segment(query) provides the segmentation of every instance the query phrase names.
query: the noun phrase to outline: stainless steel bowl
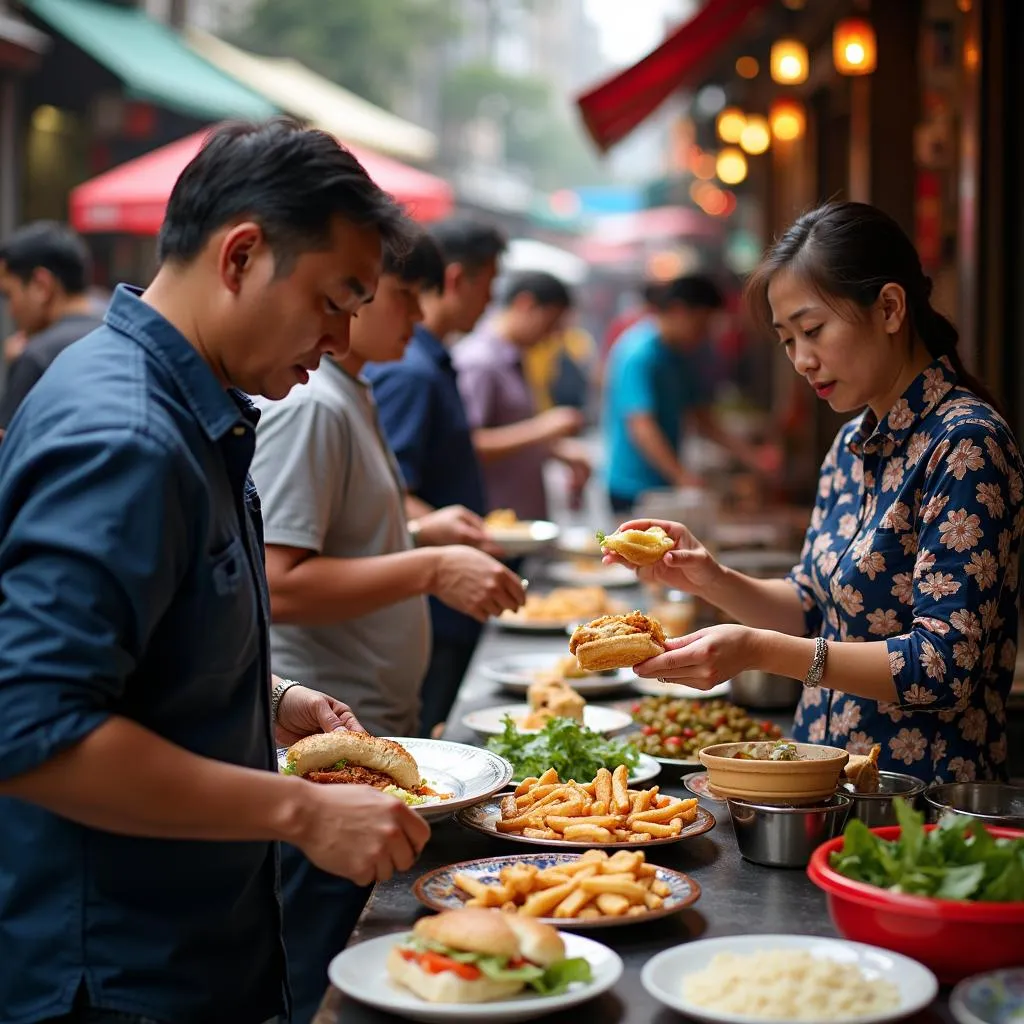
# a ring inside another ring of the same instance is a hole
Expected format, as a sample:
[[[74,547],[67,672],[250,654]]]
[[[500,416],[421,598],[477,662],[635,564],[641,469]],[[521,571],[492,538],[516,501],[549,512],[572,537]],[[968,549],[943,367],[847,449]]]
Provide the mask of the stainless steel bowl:
[[[822,843],[841,834],[854,800],[849,795],[838,792],[822,804],[812,807],[758,804],[731,798],[727,801],[741,854],[744,858],[758,864],[774,867],[806,867],[814,850]]]
[[[926,783],[911,775],[879,771],[879,791],[875,793],[855,793],[853,783],[841,783],[839,791],[849,794],[854,802],[849,816],[859,819],[870,828],[879,827],[898,824],[895,814],[893,803],[895,797],[901,797],[915,807],[918,803],[921,795],[926,788]]]
[[[926,789],[924,796],[929,821],[937,822],[947,814],[959,814],[977,817],[987,824],[1015,828],[1024,828],[1024,787],[992,782],[967,782],[934,785]]]
[[[798,703],[802,687],[800,682],[791,678],[771,674],[758,669],[749,669],[738,674],[730,680],[730,699],[735,703],[744,707],[762,709],[792,708]]]

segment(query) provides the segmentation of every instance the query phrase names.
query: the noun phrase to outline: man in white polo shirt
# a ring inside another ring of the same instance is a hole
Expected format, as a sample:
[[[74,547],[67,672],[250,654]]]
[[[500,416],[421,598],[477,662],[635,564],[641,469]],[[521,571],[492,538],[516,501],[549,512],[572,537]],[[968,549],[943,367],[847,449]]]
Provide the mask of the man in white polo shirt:
[[[272,608],[272,663],[274,671],[344,699],[368,731],[381,735],[417,735],[419,719],[419,690],[431,654],[428,594],[481,621],[521,605],[525,597],[520,579],[491,556],[465,543],[487,544],[481,519],[462,508],[441,509],[411,524],[406,519],[403,484],[398,466],[380,431],[370,386],[360,375],[365,362],[399,359],[420,316],[418,287],[443,281],[443,264],[434,244],[424,237],[400,262],[387,254],[376,295],[351,324],[349,352],[335,360],[325,356],[308,383],[279,402],[262,402],[252,474],[261,494],[265,529],[266,561]],[[297,1024],[309,1020],[325,985],[327,962],[343,947],[369,892],[316,869],[299,851],[286,847],[282,865],[285,899],[285,937]]]

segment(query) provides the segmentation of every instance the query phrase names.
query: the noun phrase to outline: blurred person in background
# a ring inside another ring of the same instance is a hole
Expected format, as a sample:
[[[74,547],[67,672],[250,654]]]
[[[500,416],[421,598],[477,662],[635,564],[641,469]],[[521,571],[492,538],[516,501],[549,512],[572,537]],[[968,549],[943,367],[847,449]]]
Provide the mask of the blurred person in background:
[[[417,735],[421,684],[429,663],[430,633],[427,593],[479,622],[523,603],[521,580],[492,556],[459,543],[464,509],[437,509],[408,524],[404,504],[405,486],[395,459],[379,429],[371,386],[361,375],[369,358],[382,363],[400,359],[420,316],[419,289],[439,286],[444,272],[440,257],[430,240],[422,237],[405,257],[387,253],[374,299],[351,325],[349,350],[326,356],[307,384],[277,402],[258,401],[261,413],[252,473],[261,495],[273,621],[271,632],[273,666],[280,675],[312,681],[321,690],[344,702],[370,732],[386,736]],[[282,859],[286,945],[296,1024],[309,1024],[323,995],[328,962],[346,944],[371,891],[319,869],[299,850],[286,845]]]
[[[406,507],[411,519],[443,507],[461,507],[467,511],[460,542],[486,547],[481,518],[487,511],[482,471],[478,461],[449,348],[455,338],[472,331],[490,302],[493,284],[506,243],[498,229],[470,218],[454,217],[431,226],[429,233],[443,260],[443,276],[439,283],[424,278],[418,296],[423,315],[400,361],[367,364],[363,373],[371,383],[381,425],[399,465],[407,490]],[[483,629],[476,619],[430,597],[433,646],[422,688],[420,734],[426,736],[447,717]]]
[[[570,407],[585,410],[590,400],[597,348],[595,340],[589,332],[577,325],[568,325],[550,335],[524,353],[523,358],[524,372],[533,394],[537,411],[542,412],[554,406]]]
[[[722,430],[710,406],[712,394],[707,347],[713,319],[724,304],[722,294],[710,278],[700,275],[686,275],[646,292],[654,313],[626,331],[612,349],[605,375],[603,427],[606,444],[608,494],[614,512],[630,511],[643,491],[704,485],[701,479],[682,465],[679,452],[687,423],[753,469],[772,473],[780,464],[776,448],[756,448]]]
[[[14,841],[0,845],[1,1020],[23,1024],[190,1024],[201,1021],[263,1024],[289,1017],[279,889],[278,841],[298,845],[317,866],[365,885],[410,868],[429,836],[429,826],[402,802],[363,786],[316,786],[278,772],[275,750],[309,734],[361,726],[344,703],[271,674],[260,504],[248,473],[258,416],[246,394],[283,398],[330,351],[347,346],[349,320],[376,290],[383,244],[405,242],[408,228],[397,206],[333,138],[282,119],[258,125],[228,124],[214,130],[173,186],[159,238],[157,274],[146,291],[119,286],[102,327],[61,354],[25,400],[0,450],[0,813]]]
[[[9,365],[6,383],[0,402],[0,439],[7,429],[17,409],[55,358],[68,346],[101,325],[103,310],[98,308],[89,292],[90,256],[84,241],[66,225],[52,221],[37,221],[21,228],[0,244],[0,289],[18,331],[5,340],[4,353]]]
[[[543,474],[544,463],[553,458],[563,463],[570,472],[570,504],[577,508],[590,473],[590,463],[582,446],[570,439],[584,427],[584,417],[578,408],[554,407],[539,413],[524,373],[523,360],[530,349],[561,328],[572,306],[572,295],[564,283],[547,272],[528,272],[517,275],[506,286],[501,309],[453,350],[460,390],[473,433],[473,444],[483,467],[489,509],[511,508],[521,520],[546,519],[548,511]]]

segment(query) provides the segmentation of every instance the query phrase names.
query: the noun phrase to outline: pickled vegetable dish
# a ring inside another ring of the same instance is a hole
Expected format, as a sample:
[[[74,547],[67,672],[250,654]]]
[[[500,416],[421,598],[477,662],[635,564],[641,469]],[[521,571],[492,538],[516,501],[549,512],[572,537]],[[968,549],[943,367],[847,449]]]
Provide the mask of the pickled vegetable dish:
[[[657,757],[684,760],[696,760],[698,752],[704,747],[714,744],[732,742],[773,740],[781,737],[782,731],[770,721],[753,719],[743,708],[723,700],[686,700],[664,696],[645,698],[633,704],[631,709],[634,720],[640,725],[640,732],[626,737],[640,752]]]

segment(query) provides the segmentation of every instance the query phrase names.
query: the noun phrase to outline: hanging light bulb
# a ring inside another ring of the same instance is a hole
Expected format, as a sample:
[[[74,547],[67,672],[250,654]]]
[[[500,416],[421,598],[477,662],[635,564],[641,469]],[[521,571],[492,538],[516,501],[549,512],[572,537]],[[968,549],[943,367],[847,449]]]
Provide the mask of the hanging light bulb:
[[[877,44],[874,29],[866,19],[858,18],[846,18],[836,24],[833,34],[833,60],[835,68],[841,75],[866,75],[873,72],[877,65]]]
[[[749,115],[740,138],[740,145],[745,152],[752,155],[758,155],[764,153],[770,147],[771,135],[768,121],[761,115]]]
[[[727,107],[719,113],[716,122],[716,127],[719,138],[724,142],[733,144],[738,143],[746,123],[746,116],[738,107]]]
[[[789,39],[781,39],[772,44],[770,55],[770,68],[771,78],[777,83],[791,85],[803,83],[807,79],[809,72],[809,59],[806,47],[799,40]]]
[[[729,185],[737,185],[747,178],[748,168],[746,157],[740,149],[733,147],[725,147],[719,152],[716,162],[716,174],[723,183]]]
[[[781,141],[793,141],[803,136],[806,130],[806,113],[803,104],[793,98],[783,98],[775,101],[770,108],[769,119],[773,137]]]

